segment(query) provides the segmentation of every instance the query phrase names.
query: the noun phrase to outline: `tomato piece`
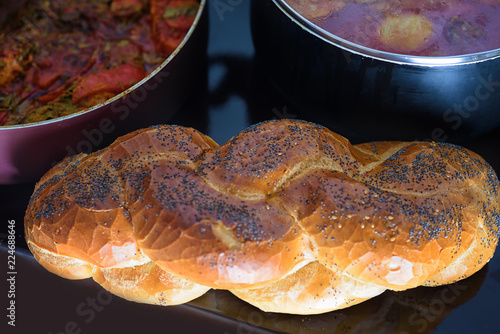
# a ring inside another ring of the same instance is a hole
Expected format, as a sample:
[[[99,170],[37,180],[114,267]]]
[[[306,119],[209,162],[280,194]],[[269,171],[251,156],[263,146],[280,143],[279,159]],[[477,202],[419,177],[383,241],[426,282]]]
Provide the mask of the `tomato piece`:
[[[173,28],[184,30],[188,30],[193,23],[197,13],[199,9],[199,3],[193,0],[171,0],[163,13],[163,17],[168,25]]]
[[[174,29],[162,24],[161,26],[165,27],[159,31],[156,36],[156,40],[155,40],[158,52],[159,52],[166,56],[170,55],[178,46],[182,41],[185,36],[185,32],[180,30]]]
[[[77,84],[72,97],[72,103],[76,104],[81,101],[96,94],[107,92],[114,93],[119,93],[129,88],[141,80],[146,76],[146,71],[142,68],[129,64],[123,64],[97,73],[93,73],[85,77]]]

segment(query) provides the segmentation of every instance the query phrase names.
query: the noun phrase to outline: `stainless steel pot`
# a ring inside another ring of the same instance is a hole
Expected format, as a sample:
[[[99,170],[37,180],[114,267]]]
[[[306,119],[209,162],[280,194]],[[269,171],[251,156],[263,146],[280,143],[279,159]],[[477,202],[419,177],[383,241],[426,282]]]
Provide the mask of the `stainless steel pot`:
[[[171,117],[177,113],[187,98],[196,81],[200,79],[206,65],[206,50],[208,38],[208,9],[206,0],[201,0],[199,11],[192,26],[184,39],[174,52],[156,69],[141,81],[129,89],[104,103],[68,116],[46,121],[22,125],[0,127],[0,184],[15,184],[36,181],[53,165],[66,156],[82,152],[88,153],[104,146],[119,136],[136,129],[154,124],[168,122]]]
[[[302,17],[282,0],[261,0],[252,2],[252,30],[257,62],[263,69],[278,92],[282,94],[290,104],[300,110],[311,119],[323,123],[338,132],[363,139],[381,139],[459,141],[483,134],[500,125],[500,49],[468,55],[444,57],[421,57],[383,52],[363,47],[337,37],[312,24]]]

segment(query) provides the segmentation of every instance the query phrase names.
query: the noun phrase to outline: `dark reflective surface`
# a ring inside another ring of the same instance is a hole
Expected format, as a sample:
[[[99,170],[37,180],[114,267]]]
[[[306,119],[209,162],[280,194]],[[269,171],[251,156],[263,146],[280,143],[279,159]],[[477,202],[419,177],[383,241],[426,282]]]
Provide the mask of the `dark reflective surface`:
[[[39,266],[25,247],[23,231],[23,214],[35,184],[23,184],[12,186],[0,186],[0,231],[1,235],[0,258],[0,277],[1,333],[148,333],[152,332],[173,333],[219,333],[223,334],[262,333],[448,333],[498,333],[500,329],[500,258],[497,254],[486,267],[470,278],[452,285],[436,288],[420,288],[400,293],[388,292],[359,305],[343,310],[315,316],[296,316],[265,313],[246,304],[224,291],[211,291],[201,298],[186,305],[171,307],[161,307],[132,303],[110,295],[91,280],[71,281],[54,276]],[[298,118],[326,124],[320,117],[299,111],[272,88],[254,56],[249,24],[249,3],[245,1],[210,1],[210,32],[207,73],[200,75],[200,82],[181,113],[163,121],[195,127],[221,144],[250,124],[275,118]],[[6,227],[11,220],[15,221],[16,237],[16,327],[8,326],[7,271]],[[480,154],[500,173],[500,128],[486,134],[460,143]],[[334,125],[335,130],[355,143],[373,139],[373,128],[367,134],[362,130],[374,124],[345,118],[345,126]],[[387,134],[380,133],[381,140]]]

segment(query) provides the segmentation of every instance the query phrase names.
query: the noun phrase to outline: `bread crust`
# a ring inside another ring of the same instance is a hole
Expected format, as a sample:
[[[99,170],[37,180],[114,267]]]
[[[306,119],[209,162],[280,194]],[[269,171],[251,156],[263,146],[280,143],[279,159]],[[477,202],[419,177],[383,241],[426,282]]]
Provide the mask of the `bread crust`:
[[[498,241],[499,217],[498,180],[494,171],[480,156],[462,147],[446,143],[408,142],[380,142],[351,145],[347,139],[319,125],[295,120],[261,122],[246,129],[221,146],[194,129],[168,125],[139,130],[122,137],[102,151],[66,159],[47,173],[37,184],[25,216],[26,239],[37,260],[49,270],[64,277],[77,279],[91,276],[109,290],[130,300],[163,304],[182,303],[211,289],[228,289],[243,299],[268,311],[291,313],[321,313],[355,304],[387,289],[403,290],[422,285],[433,286],[451,283],[469,276],[483,267],[493,255]],[[328,286],[327,293],[343,287],[336,300],[325,307],[325,298],[306,298],[318,284]],[[308,292],[301,298],[289,298],[280,290],[293,285]],[[141,277],[141,282],[133,290],[120,286],[120,277]],[[169,287],[159,283],[158,271],[175,277],[177,283]],[[169,294],[159,302],[159,291],[187,291]],[[304,280],[304,274],[313,278]]]

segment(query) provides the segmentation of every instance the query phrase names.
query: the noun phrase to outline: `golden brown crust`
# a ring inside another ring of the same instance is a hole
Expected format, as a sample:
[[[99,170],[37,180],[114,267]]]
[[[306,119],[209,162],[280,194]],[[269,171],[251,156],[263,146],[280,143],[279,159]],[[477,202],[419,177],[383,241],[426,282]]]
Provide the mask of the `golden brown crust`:
[[[209,288],[230,289],[249,302],[275,312],[316,313],[346,306],[345,300],[360,301],[383,289],[403,290],[422,285],[432,286],[451,283],[474,274],[493,256],[499,233],[498,180],[493,170],[481,157],[461,147],[443,143],[405,142],[382,142],[351,145],[348,140],[319,125],[299,121],[281,120],[257,124],[243,131],[222,146],[193,129],[166,125],[140,130],[120,138],[106,149],[92,154],[67,159],[47,173],[37,185],[25,217],[26,238],[37,259],[50,270],[63,276],[77,278],[91,275],[108,289],[132,300],[158,302],[157,292],[177,289],[175,284],[164,289],[157,279],[158,270],[189,284],[183,285],[184,296],[194,296]],[[309,299],[306,309],[275,288],[288,286],[296,281],[306,292],[324,283],[333,288],[340,284],[344,290],[330,307],[322,305],[325,298]],[[120,277],[142,280],[137,291],[120,285]],[[270,308],[273,300],[280,300],[276,309]],[[344,288],[354,282],[358,289]],[[80,262],[82,272],[74,272]],[[304,281],[305,272],[313,278]],[[362,296],[356,292],[370,290]]]

